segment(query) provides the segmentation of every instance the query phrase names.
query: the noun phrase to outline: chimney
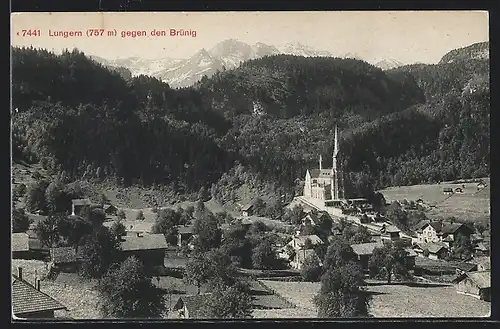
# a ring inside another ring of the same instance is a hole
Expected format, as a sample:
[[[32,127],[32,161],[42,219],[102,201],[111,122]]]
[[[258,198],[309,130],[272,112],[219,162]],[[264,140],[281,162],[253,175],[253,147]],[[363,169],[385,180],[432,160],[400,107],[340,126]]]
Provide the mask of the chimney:
[[[37,279],[36,282],[36,288],[39,292],[40,290],[40,284],[41,280],[39,279]]]
[[[18,276],[21,281],[23,278],[23,271],[22,267],[18,267]]]

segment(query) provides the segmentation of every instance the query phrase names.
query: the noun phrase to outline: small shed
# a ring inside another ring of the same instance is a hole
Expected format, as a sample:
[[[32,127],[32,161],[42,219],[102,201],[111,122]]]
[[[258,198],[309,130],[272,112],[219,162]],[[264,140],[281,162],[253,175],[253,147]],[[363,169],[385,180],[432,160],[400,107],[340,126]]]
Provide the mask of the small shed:
[[[179,297],[172,310],[175,314],[174,317],[182,319],[201,319],[206,318],[205,305],[206,305],[211,294],[201,294],[197,295],[188,295]]]
[[[362,268],[365,270],[368,269],[369,258],[370,258],[373,253],[374,249],[383,247],[383,243],[379,242],[369,242],[371,243],[352,244],[351,247],[353,251],[357,256]]]
[[[466,272],[460,275],[452,282],[456,284],[457,293],[472,296],[481,300],[487,301],[491,301],[491,271],[476,271],[474,272]]]
[[[252,204],[248,204],[244,206],[243,206],[241,210],[242,212],[242,216],[246,217],[254,215],[253,214],[253,208],[254,208]]]
[[[189,241],[189,240],[193,235],[193,225],[188,225],[184,226],[178,226],[178,233],[177,240],[177,244],[179,247],[182,246],[183,241]]]
[[[135,256],[142,261],[146,268],[151,269],[158,267],[164,267],[164,263],[165,253],[168,247],[164,234],[154,234],[142,235],[139,233],[135,236],[126,236],[122,237],[121,246],[123,253],[125,257]]]
[[[72,202],[72,211],[71,215],[75,216],[80,214],[82,208],[86,206],[91,206],[91,201],[88,199],[73,199]]]

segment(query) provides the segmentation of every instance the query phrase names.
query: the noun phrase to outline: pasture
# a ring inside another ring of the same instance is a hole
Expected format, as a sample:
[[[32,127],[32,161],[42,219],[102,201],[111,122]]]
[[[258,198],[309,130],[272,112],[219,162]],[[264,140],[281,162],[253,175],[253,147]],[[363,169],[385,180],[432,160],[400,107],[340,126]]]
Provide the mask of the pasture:
[[[391,187],[378,191],[383,194],[387,202],[400,200],[417,201],[419,198],[432,207],[426,212],[427,216],[432,219],[444,219],[448,217],[453,216],[460,220],[472,221],[489,220],[490,216],[490,178],[484,178],[483,181],[488,185],[483,189],[478,190],[476,183],[456,183],[446,182],[439,184],[430,184],[409,186]],[[455,193],[451,195],[446,195],[442,192],[444,188],[459,188],[463,188],[463,193]]]

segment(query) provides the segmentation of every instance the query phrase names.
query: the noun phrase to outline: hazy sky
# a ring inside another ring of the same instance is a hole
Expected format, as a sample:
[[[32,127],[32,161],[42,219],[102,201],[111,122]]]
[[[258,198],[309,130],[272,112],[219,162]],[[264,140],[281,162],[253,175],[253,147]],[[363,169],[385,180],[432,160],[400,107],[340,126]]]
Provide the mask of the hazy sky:
[[[95,55],[110,59],[130,57],[134,56],[148,58],[164,57],[187,58],[202,48],[209,49],[219,42],[228,39],[236,39],[251,44],[259,42],[277,46],[290,42],[299,43],[340,56],[350,52],[372,63],[382,59],[395,59],[406,64],[418,62],[435,63],[449,50],[489,40],[488,13],[484,11],[435,11],[407,12],[359,11],[355,12],[221,12],[173,13],[162,12],[154,13],[16,13],[11,15],[12,45],[41,47],[58,52],[65,48],[78,48],[89,55]],[[152,29],[161,30],[180,29],[196,31],[196,37],[186,36],[149,36]],[[82,31],[84,36],[68,38],[49,36],[49,29],[52,33],[60,31]],[[144,30],[148,36],[121,38],[121,31]],[[90,28],[105,29],[105,36],[87,37],[86,32]],[[22,36],[24,29],[40,29],[40,36]],[[107,36],[107,30],[117,30],[117,36]]]

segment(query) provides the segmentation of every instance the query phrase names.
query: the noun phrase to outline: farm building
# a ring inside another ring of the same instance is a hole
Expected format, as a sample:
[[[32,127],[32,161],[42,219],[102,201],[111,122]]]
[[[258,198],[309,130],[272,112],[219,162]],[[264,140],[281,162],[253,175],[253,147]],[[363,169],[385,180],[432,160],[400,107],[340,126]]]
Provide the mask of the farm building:
[[[383,243],[379,242],[369,242],[371,243],[352,244],[351,247],[357,256],[362,268],[365,270],[369,268],[368,267],[369,259],[373,253],[374,249],[383,247]]]
[[[445,258],[449,251],[448,250],[447,246],[443,243],[435,242],[431,242],[433,243],[417,243],[417,244],[413,246],[413,250],[419,255],[423,257],[426,253],[428,258],[436,260]]]
[[[74,247],[59,247],[57,248],[51,248],[50,251],[51,264],[53,268],[61,272],[68,272],[73,273],[78,271],[81,262],[77,257],[77,253]]]
[[[74,215],[79,215],[81,211],[84,206],[91,206],[91,203],[89,199],[73,199],[72,202],[72,211],[71,215],[76,216]]]
[[[400,239],[400,230],[395,226],[391,225],[387,225],[386,227],[385,223],[380,230],[382,240],[386,240],[395,241]]]
[[[491,301],[491,271],[476,271],[474,272],[466,272],[460,275],[455,279],[453,281],[456,285],[457,292],[461,294],[472,296],[485,301]]]
[[[325,243],[316,235],[300,235],[298,236],[294,236],[291,241],[286,245],[288,245],[293,246],[291,247],[297,250],[298,249],[302,249],[304,246],[307,240],[309,240],[310,241],[312,246],[320,245]]]
[[[193,226],[191,225],[189,226],[179,226],[178,228],[177,245],[180,247],[184,241],[188,242],[189,240],[193,235]]]
[[[188,295],[179,297],[172,310],[175,314],[175,317],[183,319],[201,319],[206,317],[204,310],[206,304],[208,299],[211,294],[201,294],[199,295]]]
[[[253,208],[254,208],[252,204],[248,204],[244,206],[243,206],[241,210],[242,212],[242,216],[246,217],[254,215],[253,214]]]
[[[125,257],[135,256],[142,261],[146,268],[153,269],[159,267],[163,268],[164,266],[165,251],[168,249],[168,245],[163,234],[155,234],[143,235],[138,232],[136,236],[126,236],[122,237],[121,245],[123,253]]]
[[[41,246],[40,242],[37,238],[33,237],[28,233],[12,233],[11,239],[12,259],[31,259],[42,260],[46,258],[49,254],[49,249],[45,247]]]
[[[295,257],[293,259],[290,263],[291,267],[297,270],[301,270],[304,263],[307,259],[312,258],[317,260],[321,267],[321,261],[314,249],[302,249],[304,250],[300,250],[296,251]]]
[[[47,319],[54,318],[54,311],[59,310],[64,310],[67,308],[48,295],[40,291],[40,280],[37,280],[36,287],[31,285],[23,279],[22,272],[22,268],[19,268],[18,276],[12,275],[12,311],[14,316],[25,319]]]

